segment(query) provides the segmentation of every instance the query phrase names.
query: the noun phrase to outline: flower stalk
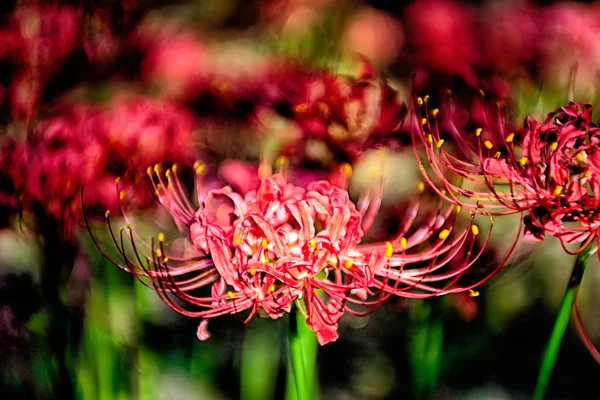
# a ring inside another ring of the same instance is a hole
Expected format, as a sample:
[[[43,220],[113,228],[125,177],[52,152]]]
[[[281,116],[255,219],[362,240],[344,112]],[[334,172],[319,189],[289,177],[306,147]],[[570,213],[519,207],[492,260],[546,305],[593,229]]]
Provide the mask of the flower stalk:
[[[548,384],[553,371],[559,349],[570,318],[570,313],[574,306],[578,291],[589,255],[591,249],[593,245],[589,244],[581,250],[577,256],[566,291],[561,302],[556,320],[549,340],[543,353],[541,365],[534,393],[532,397],[533,400],[540,400],[544,399]]]
[[[295,308],[290,312],[289,319],[289,354],[291,370],[292,374],[288,375],[288,378],[293,377],[293,381],[296,391],[296,400],[308,400],[313,398],[312,394],[316,391],[315,390],[313,383],[315,376],[314,356],[310,364],[306,358],[307,353],[306,345],[308,341],[306,335],[312,333],[307,329],[303,329],[302,324],[306,324],[304,316]],[[286,391],[291,394],[291,390]]]

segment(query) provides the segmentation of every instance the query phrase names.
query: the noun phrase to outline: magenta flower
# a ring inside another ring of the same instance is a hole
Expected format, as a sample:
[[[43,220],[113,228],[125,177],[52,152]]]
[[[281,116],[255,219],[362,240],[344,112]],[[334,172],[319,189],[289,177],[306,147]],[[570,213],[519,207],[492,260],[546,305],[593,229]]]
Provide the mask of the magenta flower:
[[[264,99],[266,105],[297,124],[302,133],[300,139],[290,144],[284,152],[290,157],[303,154],[306,143],[311,140],[321,141],[339,160],[352,161],[366,149],[373,147],[384,138],[400,132],[408,108],[397,99],[397,94],[371,66],[366,65],[359,78],[338,76],[325,71],[306,71],[302,69],[289,67],[269,78],[265,88]]]
[[[118,153],[119,157],[138,169],[146,165],[152,165],[159,162],[193,164],[192,155],[194,151],[193,134],[195,124],[193,115],[183,106],[172,102],[140,98],[138,99],[122,99],[115,101],[108,113],[107,130],[114,151]]]
[[[228,187],[207,191],[203,177],[206,167],[197,163],[195,174],[197,209],[187,200],[179,177],[179,165],[163,172],[160,166],[147,169],[159,201],[169,211],[179,229],[187,233],[191,249],[181,255],[169,246],[161,233],[157,241],[143,242],[129,224],[116,234],[107,215],[115,243],[125,263],[113,262],[138,277],[144,284],[153,286],[164,301],[175,310],[185,315],[202,319],[197,335],[202,340],[208,338],[207,319],[227,314],[242,315],[246,322],[256,315],[278,318],[295,306],[307,316],[307,324],[316,334],[322,345],[338,338],[338,324],[345,312],[363,315],[372,311],[383,301],[393,295],[417,298],[468,291],[489,277],[469,279],[466,285],[462,279],[482,252],[474,247],[479,230],[472,217],[460,227],[453,227],[457,214],[454,206],[440,207],[420,217],[420,198],[408,208],[400,231],[390,241],[362,244],[363,234],[373,223],[381,202],[382,176],[378,177],[356,204],[351,201],[345,188],[351,168],[347,164],[339,167],[346,180],[337,178],[340,187],[323,180],[310,183],[306,188],[288,183],[281,173],[261,179],[259,187],[242,196]]]
[[[600,139],[600,128],[591,121],[592,105],[571,103],[550,113],[542,123],[527,117],[524,129],[520,137],[512,133],[499,132],[495,135],[478,127],[473,133],[476,143],[474,150],[459,159],[444,148],[436,118],[423,119],[422,137],[426,144],[427,156],[436,176],[442,180],[445,188],[443,195],[449,200],[467,207],[475,212],[492,215],[516,213],[527,213],[524,219],[526,237],[543,239],[545,231],[555,236],[563,243],[582,242],[588,245],[596,236],[599,228],[597,211],[600,204],[600,184],[595,177],[600,157],[597,153],[597,146]],[[465,188],[461,185],[467,182],[474,184],[474,188]],[[458,180],[449,178],[449,173],[462,178]]]

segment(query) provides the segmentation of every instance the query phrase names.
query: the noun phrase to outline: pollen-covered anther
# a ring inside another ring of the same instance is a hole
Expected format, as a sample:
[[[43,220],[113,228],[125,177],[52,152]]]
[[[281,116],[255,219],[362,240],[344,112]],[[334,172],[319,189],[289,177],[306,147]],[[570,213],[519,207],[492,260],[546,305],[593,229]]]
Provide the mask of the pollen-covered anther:
[[[559,196],[562,192],[563,190],[563,186],[557,185],[559,186],[556,186],[554,190],[554,194],[555,196]]]
[[[255,276],[257,271],[256,270],[255,268],[251,268],[249,269],[249,273],[251,276]]]
[[[433,142],[433,138],[431,134],[427,134],[426,139],[429,144],[432,144]]]
[[[115,180],[115,184],[119,184],[119,183],[121,179],[120,177],[116,177]]]
[[[417,102],[419,105],[423,105],[423,99],[420,97],[418,97],[417,100]]]
[[[162,232],[157,235],[158,237],[159,242],[164,242],[165,238],[164,232],[163,234]]]
[[[161,249],[157,248],[155,251],[156,256],[160,258],[161,256],[162,258],[162,253]]]
[[[353,170],[352,171],[352,166],[348,163],[342,163],[340,166],[340,170],[344,175],[349,176],[352,174]]]
[[[426,125],[427,123],[427,118],[422,118],[421,123],[422,125]]]
[[[514,139],[515,134],[513,133],[511,133],[507,135],[505,141],[506,139],[506,143],[512,143]]]
[[[110,210],[106,210],[105,214],[105,218],[106,218],[108,219],[111,213],[111,212]]]
[[[228,291],[227,294],[227,295],[230,299],[234,299],[235,297],[234,293],[232,291]]]
[[[472,297],[478,297],[480,295],[479,291],[477,291],[470,289],[469,292],[469,296]]]
[[[268,240],[266,238],[262,238],[261,243],[261,247],[263,248],[267,248],[268,244]]]
[[[491,141],[487,140],[485,141],[484,142],[484,146],[489,150],[491,150],[493,147],[493,145]]]
[[[480,136],[482,132],[482,128],[478,128],[475,130],[475,134],[477,138],[478,137]]]
[[[344,262],[344,266],[346,269],[350,269],[352,268],[354,264],[353,260],[352,260],[349,259]]]
[[[407,239],[405,237],[401,237],[399,240],[399,242],[400,246],[404,249],[406,249],[407,245]]]
[[[421,181],[420,180],[417,184],[417,189],[418,193],[423,193],[425,189],[425,183]]]
[[[528,161],[528,158],[525,156],[523,156],[519,161],[519,163],[522,167],[526,165]]]
[[[243,240],[241,236],[235,236],[234,238],[234,242],[237,246],[238,245],[242,244]]]
[[[385,241],[385,256],[388,258],[392,257],[394,251],[393,246],[391,242],[387,241],[386,243]]]
[[[125,196],[125,194],[122,190],[119,194],[119,198],[120,200],[124,200]]]
[[[431,113],[432,117],[434,117],[434,118],[439,114],[439,110],[440,109],[436,108],[432,110]]]
[[[442,147],[444,143],[444,139],[440,139],[436,144],[436,146],[438,149]]]
[[[441,231],[440,232],[438,236],[440,240],[441,239],[443,240],[445,239],[449,236],[450,232],[448,229],[444,229]]]
[[[478,226],[474,224],[471,227],[472,234],[475,236],[479,235],[480,231]]]
[[[460,205],[457,205],[456,208],[456,212],[459,213],[461,212],[462,208]]]
[[[558,144],[557,142],[553,142],[550,147],[551,150],[554,151],[558,148]]]

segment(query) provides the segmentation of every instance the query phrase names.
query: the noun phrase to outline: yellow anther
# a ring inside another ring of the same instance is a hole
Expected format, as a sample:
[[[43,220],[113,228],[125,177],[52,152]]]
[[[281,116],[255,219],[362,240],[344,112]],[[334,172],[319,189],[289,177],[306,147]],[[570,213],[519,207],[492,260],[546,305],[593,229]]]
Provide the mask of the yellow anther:
[[[506,143],[512,143],[514,139],[515,134],[513,133],[511,133],[506,136]]]
[[[404,250],[407,246],[407,239],[405,237],[401,237],[399,240],[400,247],[401,246]]]
[[[178,167],[178,165],[177,164],[173,164],[172,169],[173,173],[177,173]]]
[[[441,148],[444,143],[444,139],[440,139],[436,144],[436,146],[438,149]]]
[[[484,146],[489,150],[493,148],[493,144],[488,140],[487,140],[485,141],[484,142]]]
[[[427,123],[427,118],[422,118],[421,123],[422,125],[426,125]]]
[[[477,297],[481,294],[477,291],[471,290],[469,290],[469,296],[472,297]]]
[[[163,263],[166,264],[169,260],[168,256],[167,258],[166,256],[163,260]]]
[[[445,189],[441,189],[440,192],[442,195],[446,195],[447,191]]]
[[[561,194],[563,190],[563,186],[559,186],[561,185],[557,186],[556,186],[554,190],[554,195],[557,196]]]
[[[302,113],[307,111],[309,107],[307,106],[309,105],[302,103],[304,104],[299,104],[294,107],[294,111],[297,113]]]
[[[240,245],[243,241],[242,237],[240,236],[235,236],[234,238],[234,242],[236,245]]]
[[[258,173],[258,177],[261,179],[269,177],[271,174],[271,168],[268,164],[264,163],[263,163],[259,166]]]
[[[234,299],[235,297],[234,293],[232,291],[228,291],[227,294],[227,295],[230,299]]]
[[[583,176],[587,178],[590,177],[592,175],[592,171],[590,170],[585,170],[587,171],[584,171],[583,175],[585,175]]]
[[[525,166],[528,161],[528,158],[525,156],[523,156],[519,161],[519,163],[522,167]]]
[[[157,248],[155,251],[155,252],[157,256],[158,257],[162,257],[162,252],[160,248]]]
[[[458,205],[456,207],[456,212],[459,213],[460,213],[462,208],[460,207],[462,206]]]
[[[105,214],[105,218],[108,218],[109,217],[111,213],[110,210],[106,210]]]
[[[287,157],[283,156],[280,156],[276,159],[275,163],[277,167],[282,168],[289,164],[289,161]]]
[[[159,243],[160,242],[164,242],[165,238],[165,237],[164,233],[160,232],[162,233],[158,233],[157,237],[158,236]]]
[[[479,92],[481,96],[485,96],[485,92],[481,89],[479,89]]]
[[[204,175],[206,172],[206,167],[204,164],[200,164],[195,167],[195,171],[196,175]]]
[[[149,176],[153,175],[152,174],[152,167],[148,166],[146,171]]]
[[[425,183],[421,181],[419,181],[417,185],[417,189],[418,193],[423,193],[425,189]]]
[[[317,245],[317,243],[315,239],[311,239],[308,243],[308,244],[311,249],[315,249]]]
[[[440,109],[436,108],[432,110],[431,113],[432,116],[435,117],[438,115],[439,111],[439,110]]]
[[[121,199],[122,201],[125,197],[125,194],[122,190],[119,194],[120,201]]]
[[[343,174],[347,176],[350,176],[352,173],[352,167],[350,164],[346,163],[343,163],[340,165],[340,169]]]
[[[474,224],[471,227],[472,234],[475,236],[479,235],[480,231],[478,226]]]
[[[256,275],[256,271],[257,272],[255,268],[250,268],[249,270],[249,274],[252,276]]]
[[[353,261],[348,259],[344,262],[344,266],[346,269],[350,269],[352,268],[354,264]]]
[[[584,157],[583,153],[578,153],[576,156],[576,160],[581,163],[583,163],[585,161],[585,157]]]
[[[171,170],[169,169],[167,169],[165,173],[165,177],[168,179],[169,178],[171,174]]]
[[[429,144],[431,144],[433,142],[433,138],[431,134],[427,134],[426,139]]]
[[[499,157],[500,159],[501,154],[501,153],[502,152],[498,151],[494,154],[494,158],[498,159]]]
[[[550,147],[552,151],[554,151],[558,148],[558,144],[557,142],[553,142]]]
[[[420,96],[419,98],[418,96],[417,101],[419,105],[423,105],[423,100]]]
[[[154,172],[158,174],[160,170],[160,164],[156,163],[158,164],[155,164],[153,170],[154,168]]]
[[[425,103],[428,102],[428,101],[430,97],[431,96],[428,95],[424,96],[424,101]]]
[[[479,137],[480,136],[482,132],[482,128],[477,128],[475,132],[476,137]]]
[[[121,178],[120,177],[116,177],[115,179],[115,183],[118,184],[119,183]]]
[[[390,258],[393,254],[393,246],[391,242],[387,241],[385,244],[385,257]]]
[[[446,239],[449,235],[450,231],[448,229],[444,229],[439,233],[438,237],[443,240],[444,239]]]
[[[261,243],[262,248],[267,248],[268,244],[268,242],[266,238],[262,238]]]
[[[276,284],[271,284],[269,287],[269,292],[272,293],[274,292],[276,288],[275,285]]]

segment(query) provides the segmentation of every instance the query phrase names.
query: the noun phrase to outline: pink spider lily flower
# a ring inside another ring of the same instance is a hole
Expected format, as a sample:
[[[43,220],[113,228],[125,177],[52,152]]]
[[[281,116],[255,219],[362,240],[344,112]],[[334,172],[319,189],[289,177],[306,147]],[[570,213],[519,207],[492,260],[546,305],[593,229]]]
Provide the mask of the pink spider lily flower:
[[[383,177],[379,175],[356,203],[352,203],[346,190],[351,167],[343,163],[337,177],[338,187],[325,180],[312,182],[305,188],[287,182],[283,174],[262,176],[257,189],[250,190],[243,196],[227,186],[220,189],[206,190],[204,177],[206,166],[198,163],[195,167],[195,179],[197,208],[188,200],[179,176],[182,170],[176,165],[166,171],[159,165],[147,170],[160,203],[169,211],[180,230],[186,232],[193,254],[179,254],[168,246],[164,234],[158,234],[158,241],[144,241],[132,228],[123,210],[126,226],[115,233],[109,211],[106,215],[112,237],[122,260],[112,259],[115,264],[139,278],[142,283],[155,288],[160,297],[176,311],[190,317],[201,318],[197,336],[202,340],[208,338],[207,319],[228,314],[243,316],[246,322],[256,315],[278,318],[295,306],[307,316],[307,324],[315,332],[321,345],[336,340],[338,336],[338,323],[346,311],[360,316],[370,312],[392,295],[418,298],[469,291],[489,277],[477,278],[465,285],[460,281],[482,252],[473,247],[481,229],[474,222],[474,214],[462,226],[456,225],[457,207],[441,202],[434,212],[420,218],[420,197],[408,210],[400,232],[387,242],[362,243],[363,235],[373,224],[381,203]],[[483,235],[484,246],[490,237]]]
[[[372,148],[383,139],[399,133],[404,121],[407,109],[405,105],[398,100],[396,91],[389,86],[383,77],[369,65],[365,63],[364,69],[357,78],[340,76],[324,71],[306,71],[300,68],[291,71],[287,67],[283,73],[278,71],[268,80],[275,83],[267,84],[264,97],[265,105],[272,108],[280,114],[296,123],[302,132],[302,136],[297,142],[291,143],[284,153],[291,157],[304,148],[310,139],[323,142],[340,161],[354,161],[365,149]]]
[[[600,204],[600,183],[596,177],[600,158],[597,147],[600,140],[600,129],[591,120],[592,106],[572,102],[550,113],[542,123],[527,117],[521,137],[499,131],[495,136],[479,127],[473,133],[477,147],[466,157],[458,157],[445,150],[439,132],[439,124],[436,118],[424,118],[420,136],[425,143],[427,158],[435,176],[443,181],[445,199],[467,207],[475,212],[490,215],[499,215],[515,213],[527,213],[524,218],[526,237],[543,239],[545,231],[558,238],[562,244],[577,242],[583,243],[582,249],[597,236],[599,229],[598,208]],[[464,182],[480,184],[473,189],[463,187]],[[447,177],[450,173],[459,177],[458,181]]]
[[[128,160],[140,170],[142,166],[151,165],[163,161],[193,164],[192,154],[194,147],[193,135],[195,124],[192,113],[183,106],[172,102],[140,98],[138,99],[118,99],[112,106],[107,115],[107,127],[109,139],[114,149],[122,159]]]

